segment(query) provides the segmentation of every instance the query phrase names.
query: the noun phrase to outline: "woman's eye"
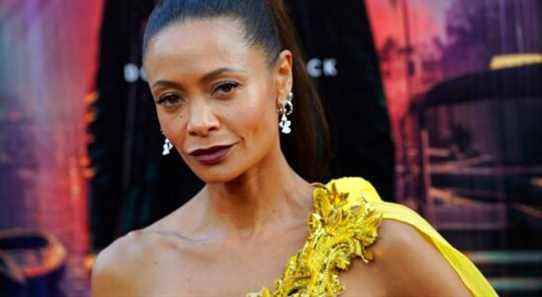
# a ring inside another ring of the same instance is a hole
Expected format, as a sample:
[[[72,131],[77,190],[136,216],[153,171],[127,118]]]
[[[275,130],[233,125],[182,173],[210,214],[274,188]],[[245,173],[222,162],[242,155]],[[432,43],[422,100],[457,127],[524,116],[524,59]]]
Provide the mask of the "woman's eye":
[[[174,94],[168,94],[161,96],[158,100],[158,104],[166,106],[173,106],[181,102],[182,100],[183,99],[179,96]]]
[[[231,82],[230,82],[219,85],[215,90],[215,92],[219,91],[225,94],[229,94],[231,92],[236,88],[240,85],[239,84]]]

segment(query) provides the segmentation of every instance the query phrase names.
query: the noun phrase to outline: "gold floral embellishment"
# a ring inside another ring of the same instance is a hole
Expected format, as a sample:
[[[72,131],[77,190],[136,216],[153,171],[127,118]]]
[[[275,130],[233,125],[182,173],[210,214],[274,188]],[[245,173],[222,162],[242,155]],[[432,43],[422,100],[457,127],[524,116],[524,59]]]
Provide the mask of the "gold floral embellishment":
[[[378,235],[378,227],[382,219],[382,215],[372,208],[369,202],[363,197],[348,197],[348,193],[340,193],[333,182],[330,189],[321,184],[317,184],[313,194],[313,212],[308,218],[309,234],[303,247],[293,256],[289,260],[281,278],[275,282],[274,291],[264,287],[260,292],[247,294],[247,297],[325,297],[338,296],[346,289],[339,279],[339,273],[348,269],[353,259],[360,258],[366,263],[370,262],[374,257],[368,249],[376,240]],[[353,206],[349,203],[352,198],[361,200]]]

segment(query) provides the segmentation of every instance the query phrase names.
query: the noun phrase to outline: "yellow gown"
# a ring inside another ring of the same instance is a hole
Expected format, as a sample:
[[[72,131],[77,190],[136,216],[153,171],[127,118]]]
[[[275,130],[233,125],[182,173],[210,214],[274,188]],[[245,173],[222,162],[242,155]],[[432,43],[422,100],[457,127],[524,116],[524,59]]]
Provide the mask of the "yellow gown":
[[[340,272],[348,269],[353,260],[360,259],[367,263],[374,258],[368,248],[377,240],[379,222],[386,219],[399,221],[413,226],[430,243],[437,249],[456,272],[472,295],[476,297],[487,297],[498,296],[495,291],[474,264],[464,255],[449,244],[430,224],[414,211],[402,205],[383,201],[370,183],[362,178],[346,177],[333,180],[325,185],[318,185],[313,194],[313,212],[308,219],[309,235],[303,247],[288,262],[281,278],[276,281],[274,289],[263,288],[260,292],[247,294],[247,297],[286,297],[339,296],[345,289],[337,276]]]

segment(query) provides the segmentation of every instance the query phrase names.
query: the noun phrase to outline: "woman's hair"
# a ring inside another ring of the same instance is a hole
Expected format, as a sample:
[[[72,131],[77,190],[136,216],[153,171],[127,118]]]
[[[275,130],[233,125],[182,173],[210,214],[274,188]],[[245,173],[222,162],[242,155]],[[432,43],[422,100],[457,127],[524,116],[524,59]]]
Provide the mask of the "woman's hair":
[[[281,146],[289,163],[301,176],[310,181],[316,181],[322,178],[326,171],[330,155],[329,144],[329,131],[320,99],[313,84],[306,71],[300,48],[296,39],[296,33],[282,0],[162,0],[156,6],[150,16],[146,27],[143,42],[143,56],[145,55],[149,42],[156,34],[169,25],[179,23],[192,19],[200,19],[218,17],[227,17],[240,22],[243,26],[245,39],[249,46],[256,46],[263,49],[270,67],[274,63],[282,50],[287,49],[293,53],[293,88],[295,109],[292,120],[294,126],[290,135],[281,137]]]

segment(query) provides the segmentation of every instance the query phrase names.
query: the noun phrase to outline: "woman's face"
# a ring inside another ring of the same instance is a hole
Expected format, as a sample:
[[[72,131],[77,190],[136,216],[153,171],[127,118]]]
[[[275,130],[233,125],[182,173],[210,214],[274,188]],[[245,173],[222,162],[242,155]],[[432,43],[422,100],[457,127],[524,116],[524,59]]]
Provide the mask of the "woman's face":
[[[278,121],[277,107],[286,97],[291,88],[291,52],[283,51],[274,66],[269,67],[263,50],[257,47],[246,45],[241,24],[226,18],[188,20],[182,23],[170,25],[158,33],[149,44],[144,60],[144,67],[155,102],[159,121],[163,133],[171,142],[194,173],[207,183],[230,181],[260,163],[274,151],[279,150]]]

